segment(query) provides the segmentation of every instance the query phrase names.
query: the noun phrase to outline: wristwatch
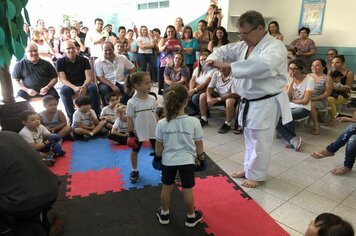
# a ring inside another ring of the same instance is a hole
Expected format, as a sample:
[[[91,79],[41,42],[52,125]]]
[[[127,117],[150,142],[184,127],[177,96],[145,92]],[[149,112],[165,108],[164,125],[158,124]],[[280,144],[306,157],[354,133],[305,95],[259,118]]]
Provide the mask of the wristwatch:
[[[221,101],[222,100],[221,97],[218,97],[218,101]]]

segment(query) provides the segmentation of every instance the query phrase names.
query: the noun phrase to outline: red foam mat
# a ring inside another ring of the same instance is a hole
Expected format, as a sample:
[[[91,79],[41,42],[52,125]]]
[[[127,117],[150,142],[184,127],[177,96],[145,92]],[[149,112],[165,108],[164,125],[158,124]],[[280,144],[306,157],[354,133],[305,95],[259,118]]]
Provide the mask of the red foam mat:
[[[122,185],[125,183],[119,179],[123,176],[118,172],[122,171],[118,168],[112,169],[102,169],[98,171],[91,170],[84,173],[81,172],[73,173],[69,179],[68,177],[68,182],[71,182],[67,186],[68,191],[65,195],[69,198],[76,196],[85,197],[90,195],[88,194],[104,194],[109,191],[114,192],[118,192],[122,190]]]
[[[65,141],[62,145],[62,149],[67,153],[62,157],[60,157],[56,158],[56,162],[54,166],[48,168],[57,176],[62,176],[67,174],[69,170],[69,165],[71,161],[72,149],[72,142],[68,141]]]
[[[224,176],[220,176],[214,177],[210,176],[202,179],[196,178],[196,184],[194,188],[195,205],[197,209],[201,209],[204,214],[204,221],[208,226],[206,232],[215,236],[238,235],[251,236],[264,235],[285,236],[289,235],[252,199],[245,198],[241,196],[242,192],[240,190],[236,190],[234,184],[227,182],[228,178]]]

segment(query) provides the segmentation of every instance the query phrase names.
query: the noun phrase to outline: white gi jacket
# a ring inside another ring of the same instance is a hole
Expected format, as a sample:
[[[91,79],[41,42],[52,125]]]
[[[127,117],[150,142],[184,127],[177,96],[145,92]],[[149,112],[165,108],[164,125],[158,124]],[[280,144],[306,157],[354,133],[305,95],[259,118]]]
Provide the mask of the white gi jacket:
[[[287,80],[287,51],[285,45],[281,41],[276,39],[267,33],[254,48],[246,60],[248,45],[243,41],[226,45],[216,49],[212,54],[208,56],[207,60],[214,60],[227,62],[231,62],[231,68],[233,77],[237,80],[235,91],[242,97],[248,99],[254,99],[273,94],[281,93],[275,97],[278,101],[280,106],[283,124],[293,121],[288,97],[284,90]],[[256,129],[267,129],[270,123],[267,119],[274,119],[274,117],[270,112],[269,106],[273,104],[266,99],[249,103],[249,108],[245,124],[247,128]],[[242,116],[240,111],[239,124]]]

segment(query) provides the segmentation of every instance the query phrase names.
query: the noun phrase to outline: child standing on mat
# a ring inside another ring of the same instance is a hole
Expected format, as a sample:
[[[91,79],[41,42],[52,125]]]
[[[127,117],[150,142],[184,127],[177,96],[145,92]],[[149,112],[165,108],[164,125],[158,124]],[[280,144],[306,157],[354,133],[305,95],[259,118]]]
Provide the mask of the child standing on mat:
[[[111,130],[111,132],[108,136],[109,139],[121,145],[125,145],[127,144],[128,132],[127,133],[128,128],[126,110],[126,106],[124,105],[118,105],[116,109],[117,109],[117,118]]]
[[[137,72],[127,76],[125,84],[128,94],[132,94],[135,89],[135,93],[131,99],[127,102],[127,117],[129,137],[127,141],[127,145],[132,148],[131,157],[132,171],[130,175],[130,182],[135,183],[139,182],[138,159],[138,154],[144,140],[150,140],[153,150],[155,147],[155,131],[157,120],[155,111],[157,107],[157,101],[153,96],[148,94],[151,88],[150,83],[151,79],[148,72]]]
[[[66,117],[62,111],[57,109],[58,104],[58,100],[52,96],[48,95],[43,98],[43,105],[45,108],[45,110],[39,113],[39,114],[41,118],[41,123],[52,133],[57,133],[62,139],[68,137],[69,137],[70,133],[72,129],[71,128],[67,123]]]
[[[169,88],[164,97],[164,104],[166,117],[158,122],[156,130],[156,156],[162,156],[162,179],[161,206],[157,212],[157,216],[161,224],[169,224],[169,212],[170,198],[174,185],[177,171],[179,172],[187,214],[187,218],[185,224],[188,227],[193,227],[199,223],[203,218],[202,212],[198,210],[194,210],[194,198],[192,189],[195,184],[195,179],[194,175],[195,169],[195,163],[200,164],[198,159],[202,160],[205,156],[203,149],[203,132],[200,122],[197,118],[186,115],[185,110],[189,97],[187,89],[181,85],[176,85]]]
[[[100,119],[105,121],[105,127],[109,130],[111,130],[116,119],[116,110],[117,106],[119,103],[120,96],[116,93],[114,92],[110,92],[105,98],[108,104],[108,105],[103,108],[100,115]]]
[[[76,99],[75,103],[78,108],[74,113],[73,116],[73,122],[72,127],[76,138],[85,140],[86,141],[90,140],[93,136],[100,132],[104,127],[105,123],[104,121],[99,121],[95,112],[91,108],[91,101],[89,97],[87,96],[83,96]]]

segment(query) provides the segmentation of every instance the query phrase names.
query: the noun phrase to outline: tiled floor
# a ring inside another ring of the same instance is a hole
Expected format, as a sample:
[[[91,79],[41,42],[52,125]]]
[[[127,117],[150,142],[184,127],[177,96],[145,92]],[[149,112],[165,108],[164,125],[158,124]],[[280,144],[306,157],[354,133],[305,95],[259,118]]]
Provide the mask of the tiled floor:
[[[302,148],[300,152],[284,148],[284,141],[281,139],[275,139],[272,151],[273,152],[268,173],[268,180],[262,185],[255,189],[243,188],[251,197],[257,201],[264,210],[268,213],[288,232],[294,236],[303,235],[310,221],[323,212],[330,212],[341,216],[356,226],[356,170],[343,176],[333,176],[330,172],[331,169],[343,163],[344,147],[335,156],[317,160],[309,156],[311,152],[325,148],[327,144],[337,138],[339,134],[348,124],[339,123],[334,127],[322,126],[320,135],[315,136],[310,134],[308,127],[297,127],[297,134],[301,136],[303,141]],[[209,156],[225,171],[229,174],[234,171],[242,169],[245,147],[243,135],[236,135],[231,132],[224,134],[217,133],[218,128],[223,124],[223,112],[214,110],[208,126],[204,127],[204,133],[205,137],[204,141],[205,149]],[[236,183],[240,185],[242,180],[235,179]]]

